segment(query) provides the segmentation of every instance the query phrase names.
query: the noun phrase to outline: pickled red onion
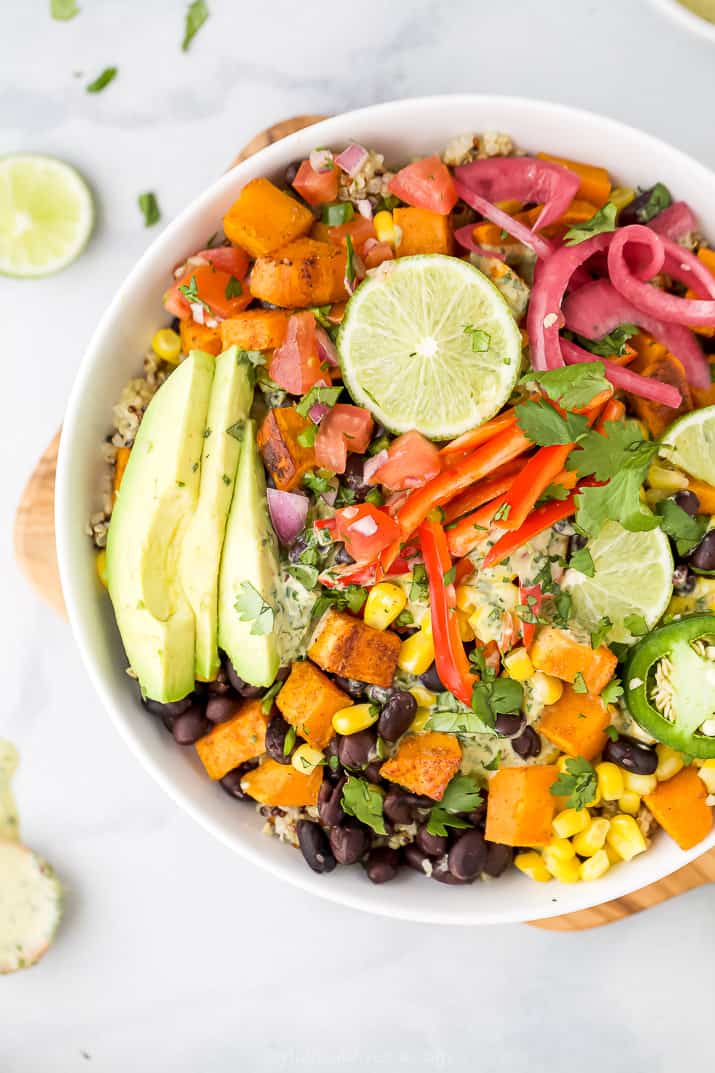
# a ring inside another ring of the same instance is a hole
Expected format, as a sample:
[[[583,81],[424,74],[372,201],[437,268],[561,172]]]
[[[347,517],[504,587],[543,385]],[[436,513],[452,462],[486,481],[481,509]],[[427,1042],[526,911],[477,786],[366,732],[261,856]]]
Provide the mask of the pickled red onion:
[[[455,187],[459,197],[469,206],[535,252],[538,257],[547,258],[554,252],[554,246],[548,240],[536,234],[520,222],[472,190],[469,186],[458,179],[455,179]]]
[[[469,224],[457,229],[454,233],[454,237],[459,244],[469,251],[485,257],[493,257],[501,261],[505,261],[505,256],[501,253],[495,250],[489,250],[482,247],[475,243],[473,237],[474,224]]]
[[[690,206],[684,201],[673,202],[673,203],[649,221],[648,226],[659,235],[674,241],[697,229],[697,220]]]
[[[334,159],[336,164],[353,179],[368,157],[368,150],[358,143],[351,143],[339,154]]]
[[[566,365],[597,361],[603,364],[606,377],[615,387],[672,408],[677,408],[683,400],[680,392],[673,386],[652,378],[646,377],[607,359],[596,355],[578,346],[567,339],[561,339],[561,349]]]
[[[574,198],[580,185],[579,177],[561,165],[531,157],[496,157],[476,161],[457,167],[454,173],[455,179],[467,186],[473,193],[492,202],[510,199],[543,204],[543,208],[534,225],[534,230],[548,226],[564,214]]]

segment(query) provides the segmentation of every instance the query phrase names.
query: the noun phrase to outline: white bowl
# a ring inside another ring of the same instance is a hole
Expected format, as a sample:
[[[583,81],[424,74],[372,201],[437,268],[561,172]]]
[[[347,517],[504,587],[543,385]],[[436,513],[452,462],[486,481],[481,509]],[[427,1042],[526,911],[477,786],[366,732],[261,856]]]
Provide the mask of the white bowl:
[[[165,319],[160,301],[172,266],[203,245],[247,181],[259,175],[279,176],[288,163],[307,154],[315,145],[342,146],[352,138],[385,153],[389,163],[440,150],[452,136],[468,131],[499,130],[510,132],[521,146],[605,165],[621,185],[648,185],[660,179],[699,210],[705,230],[715,235],[715,176],[695,161],[653,137],[604,117],[548,103],[496,96],[464,95],[396,101],[337,116],[268,147],[218,180],[168,227],[147,251],[117,293],[96,330],[83,361],[69,403],[61,442],[56,489],[56,532],[62,583],[72,628],[91,679],[122,737],[157,782],[210,833],[253,863],[306,890],[352,907],[409,920],[450,924],[478,924],[534,920],[577,910],[624,895],[671,873],[715,844],[715,834],[687,854],[662,834],[650,850],[631,863],[619,865],[597,882],[574,885],[538,884],[514,872],[495,882],[448,888],[407,871],[390,885],[373,886],[360,868],[342,868],[327,876],[312,874],[297,851],[261,833],[263,822],[250,805],[237,803],[206,778],[193,749],[181,749],[140,704],[135,683],[125,673],[124,657],[109,601],[97,582],[92,545],[85,534],[86,519],[97,506],[101,465],[100,445],[111,425],[111,407],[127,379],[137,373],[153,332]]]
[[[700,37],[715,44],[715,23],[711,22],[687,8],[676,0],[652,0],[653,4],[673,21]]]

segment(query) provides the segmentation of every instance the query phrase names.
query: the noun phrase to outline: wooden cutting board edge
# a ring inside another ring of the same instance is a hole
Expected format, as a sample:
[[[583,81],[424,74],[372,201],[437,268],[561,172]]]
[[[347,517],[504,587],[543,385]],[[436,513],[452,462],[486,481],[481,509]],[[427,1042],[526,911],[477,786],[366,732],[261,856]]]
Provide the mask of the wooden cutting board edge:
[[[40,596],[66,619],[66,613],[60,582],[55,549],[54,506],[54,482],[60,436],[59,430],[36,466],[26,485],[17,510],[14,529],[14,543],[16,559],[21,570]],[[657,905],[675,896],[715,880],[715,848],[696,860],[657,882],[613,901],[565,915],[530,922],[531,926],[561,932],[578,931],[612,923]],[[248,142],[232,162],[234,166],[269,145],[324,118],[320,115],[303,115],[281,121],[258,133]]]

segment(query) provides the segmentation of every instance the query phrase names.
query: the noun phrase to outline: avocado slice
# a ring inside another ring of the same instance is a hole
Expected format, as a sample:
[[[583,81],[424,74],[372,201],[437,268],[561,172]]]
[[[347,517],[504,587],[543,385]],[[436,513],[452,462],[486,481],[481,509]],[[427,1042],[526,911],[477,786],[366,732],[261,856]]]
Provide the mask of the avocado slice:
[[[239,439],[252,403],[254,380],[253,368],[237,347],[231,347],[216,359],[201,459],[198,503],[183,540],[180,571],[181,583],[194,615],[196,628],[195,678],[200,681],[213,681],[220,667],[217,642],[218,573],[228,514],[232,499],[241,446]]]
[[[274,619],[276,612],[276,585],[278,574],[278,558],[276,540],[268,515],[265,480],[262,462],[256,445],[254,421],[248,420],[245,425],[235,489],[225,536],[219,579],[218,620],[218,646],[228,655],[237,674],[249,684],[266,687],[273,683],[279,666],[279,658]]]
[[[132,449],[110,524],[107,545],[107,584],[127,656],[145,696],[164,703],[181,699],[194,690],[195,644],[195,619],[178,574],[182,540],[199,500],[200,463],[215,361],[214,357],[201,351],[192,351],[160,388],[148,406]]]

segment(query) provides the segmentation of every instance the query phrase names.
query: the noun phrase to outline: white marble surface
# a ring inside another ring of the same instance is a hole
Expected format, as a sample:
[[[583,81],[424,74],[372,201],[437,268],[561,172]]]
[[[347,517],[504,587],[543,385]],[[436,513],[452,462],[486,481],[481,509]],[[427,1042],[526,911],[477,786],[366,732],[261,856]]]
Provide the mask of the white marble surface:
[[[503,1070],[667,1073],[703,1062],[711,1019],[715,931],[712,893],[706,889],[606,931],[561,937],[520,927],[467,931],[398,924],[351,913],[286,888],[227,853],[174,807],[133,761],[97,704],[64,625],[31,594],[12,563],[11,520],[25,478],[57,426],[83,346],[112,291],[150,240],[135,205],[138,192],[156,189],[166,221],[216,175],[253,131],[289,113],[338,110],[399,96],[469,90],[532,95],[573,103],[616,116],[658,134],[715,167],[710,113],[715,79],[715,50],[665,20],[646,0],[488,3],[483,0],[365,0],[350,23],[334,2],[208,0],[213,14],[187,55],[180,52],[183,0],[81,0],[82,14],[69,24],[50,21],[46,0],[5,1],[0,39],[0,153],[24,150],[55,153],[77,164],[95,187],[100,208],[99,227],[85,256],[62,276],[42,282],[0,282],[4,419],[0,428],[0,644],[5,666],[0,731],[18,744],[24,761],[17,782],[26,840],[54,861],[68,888],[67,915],[56,946],[38,968],[0,981],[0,1071],[10,1073],[145,1069],[214,1073],[238,1061],[246,1070]],[[118,80],[100,96],[86,96],[82,86],[110,63],[120,67]]]

